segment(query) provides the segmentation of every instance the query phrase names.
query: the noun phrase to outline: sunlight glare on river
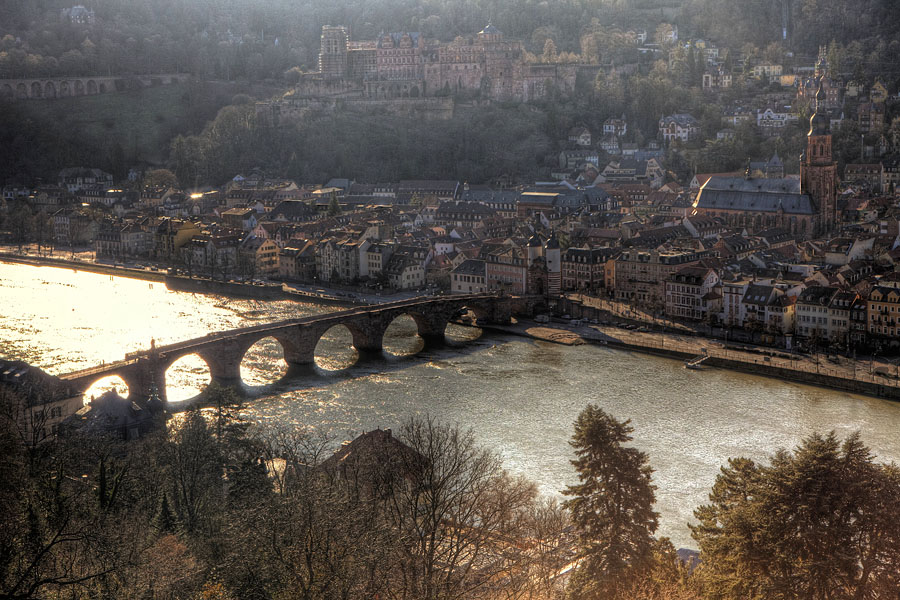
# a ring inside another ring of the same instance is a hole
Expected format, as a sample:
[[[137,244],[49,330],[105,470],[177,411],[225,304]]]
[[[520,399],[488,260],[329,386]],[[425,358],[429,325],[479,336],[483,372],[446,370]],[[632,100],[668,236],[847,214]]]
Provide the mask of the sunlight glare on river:
[[[659,534],[669,536],[676,546],[696,547],[686,527],[694,508],[705,501],[721,465],[736,455],[764,461],[780,447],[792,448],[811,432],[835,430],[842,437],[857,429],[880,461],[900,460],[900,404],[716,369],[686,370],[682,362],[587,345],[573,347],[489,334],[475,328],[447,326],[448,346],[421,350],[411,318],[399,318],[385,336],[385,353],[358,361],[350,333],[344,326],[332,328],[316,346],[316,366],[289,380],[275,383],[285,366],[281,346],[270,337],[253,346],[243,359],[241,375],[253,397],[246,402],[244,413],[261,423],[292,425],[327,433],[336,443],[377,427],[397,429],[413,414],[472,429],[480,442],[501,453],[506,469],[533,479],[544,493],[555,495],[574,479],[569,442],[575,417],[591,401],[621,420],[631,418],[635,445],[648,453],[658,488],[656,509],[661,513]],[[29,361],[55,375],[123,358],[126,352],[148,347],[152,338],[162,345],[240,326],[328,312],[336,309],[286,301],[262,302],[167,291],[163,284],[65,270],[0,264],[0,356]],[[202,360],[172,367],[167,374],[167,392],[172,401],[192,396],[209,377]]]

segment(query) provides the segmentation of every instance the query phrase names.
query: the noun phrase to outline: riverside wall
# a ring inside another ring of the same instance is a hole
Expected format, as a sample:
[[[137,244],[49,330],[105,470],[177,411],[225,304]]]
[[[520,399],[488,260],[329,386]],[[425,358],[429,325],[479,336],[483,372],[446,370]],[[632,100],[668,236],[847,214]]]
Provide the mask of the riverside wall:
[[[880,373],[865,362],[850,359],[841,367],[813,362],[810,358],[797,356],[764,347],[743,347],[716,346],[712,339],[698,338],[692,346],[681,343],[673,343],[667,333],[629,334],[627,338],[619,331],[612,328],[590,328],[591,333],[583,336],[585,341],[597,343],[620,349],[634,351],[683,360],[707,355],[704,366],[731,369],[737,371],[858,394],[893,400],[900,400],[900,379]],[[601,309],[584,305],[576,301],[563,299],[557,303],[556,310],[558,314],[567,314],[577,319],[609,319],[611,314]]]
[[[152,271],[78,260],[72,260],[52,257],[23,255],[10,253],[0,253],[0,261],[14,263],[77,270],[101,274],[105,274],[157,282],[165,282],[166,275],[164,271]]]
[[[352,299],[285,289],[279,284],[267,284],[261,285],[168,275],[164,269],[155,271],[103,264],[89,261],[73,260],[42,256],[34,256],[11,253],[0,253],[0,262],[5,262],[76,270],[101,274],[164,283],[169,290],[265,300],[288,300],[346,307],[363,304]]]
[[[166,275],[165,280],[168,290],[220,295],[261,300],[286,300],[344,307],[358,306],[367,304],[349,298],[285,289],[282,284],[257,284],[215,280],[203,278],[189,277],[174,275]]]

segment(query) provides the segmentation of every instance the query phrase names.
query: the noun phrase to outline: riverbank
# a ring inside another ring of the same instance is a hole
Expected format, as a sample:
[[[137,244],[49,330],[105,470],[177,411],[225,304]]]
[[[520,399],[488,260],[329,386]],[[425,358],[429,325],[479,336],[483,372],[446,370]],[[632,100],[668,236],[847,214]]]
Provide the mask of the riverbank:
[[[0,261],[34,266],[69,269],[134,279],[165,283],[169,290],[262,300],[285,300],[334,306],[349,307],[395,301],[408,298],[409,294],[371,295],[353,295],[322,289],[306,289],[301,284],[279,283],[257,284],[167,274],[167,269],[150,267],[142,268],[130,267],[119,264],[106,264],[78,258],[71,259],[6,252],[0,252]]]
[[[698,369],[720,368],[890,400],[900,401],[900,388],[896,375],[897,365],[875,361],[861,361],[843,358],[833,358],[827,361],[818,357],[792,354],[763,347],[744,345],[727,345],[717,340],[674,333],[642,332],[602,325],[568,325],[564,324],[542,325],[523,320],[511,325],[499,326],[491,325],[483,326],[488,330],[550,342],[571,345],[589,343],[684,361],[705,357]]]
[[[116,276],[164,283],[166,275],[165,271],[131,268],[118,265],[110,265],[77,259],[66,259],[53,257],[25,255],[4,252],[0,252],[0,261],[19,264],[24,264],[42,267],[62,268]]]

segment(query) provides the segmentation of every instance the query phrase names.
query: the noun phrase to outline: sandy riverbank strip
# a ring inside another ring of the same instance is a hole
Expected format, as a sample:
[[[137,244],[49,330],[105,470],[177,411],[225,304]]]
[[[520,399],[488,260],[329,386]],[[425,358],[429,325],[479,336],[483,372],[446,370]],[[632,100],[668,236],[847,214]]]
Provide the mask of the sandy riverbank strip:
[[[703,356],[707,357],[700,369],[720,368],[892,400],[900,400],[900,380],[881,374],[889,368],[892,373],[895,367],[886,363],[841,358],[826,361],[824,357],[793,354],[761,346],[740,345],[727,345],[720,340],[674,333],[654,332],[639,332],[611,326],[554,324],[542,325],[525,320],[509,325],[487,325],[485,329],[547,342],[569,345],[590,343],[622,350],[638,352],[685,361]]]

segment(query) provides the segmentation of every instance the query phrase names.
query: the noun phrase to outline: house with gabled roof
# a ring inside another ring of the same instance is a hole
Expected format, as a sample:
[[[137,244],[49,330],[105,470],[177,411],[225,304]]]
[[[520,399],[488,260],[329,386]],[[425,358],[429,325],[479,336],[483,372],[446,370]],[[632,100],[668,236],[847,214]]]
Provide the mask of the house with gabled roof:
[[[696,138],[700,135],[700,124],[698,120],[690,114],[684,113],[677,113],[662,117],[659,122],[659,136],[664,142],[669,143],[675,140],[686,142]]]
[[[672,273],[665,282],[665,311],[667,316],[702,321],[721,311],[722,298],[720,280],[715,270],[701,263],[684,267]]]
[[[840,291],[837,287],[817,285],[812,285],[804,290],[797,299],[796,312],[796,323],[795,332],[797,336],[813,340],[830,340],[829,306],[836,294]],[[849,332],[849,320],[847,326]]]
[[[867,307],[867,314],[868,332],[878,346],[897,345],[900,334],[900,288],[877,285],[869,292]]]

